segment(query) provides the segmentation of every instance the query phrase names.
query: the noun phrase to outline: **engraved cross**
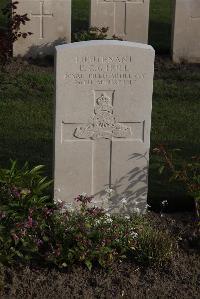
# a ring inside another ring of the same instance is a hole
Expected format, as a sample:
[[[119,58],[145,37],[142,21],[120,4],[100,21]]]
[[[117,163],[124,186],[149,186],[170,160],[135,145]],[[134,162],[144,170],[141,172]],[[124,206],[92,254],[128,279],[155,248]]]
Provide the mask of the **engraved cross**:
[[[112,0],[104,0],[104,2],[112,2],[114,6],[113,19],[113,25],[114,35],[116,32],[116,24],[117,24],[116,22],[118,21],[117,12],[118,9],[117,4],[120,2],[124,4],[124,9],[123,13],[124,17],[123,24],[123,29],[121,30],[124,35],[126,35],[126,20],[127,4],[127,0],[122,0],[118,1]]]
[[[191,16],[192,20],[196,21],[200,21],[200,16]]]
[[[194,21],[200,21],[200,8],[199,3],[196,2],[199,2],[195,0],[195,2],[194,0],[192,4],[191,2],[191,11],[192,9],[191,14],[191,19]]]
[[[44,1],[41,1],[40,4],[40,14],[32,14],[31,12],[31,16],[36,17],[38,17],[40,22],[40,39],[43,39],[44,37],[44,23],[45,17],[53,17],[53,13],[50,13],[48,14],[44,12]]]
[[[126,21],[127,12],[127,8],[128,10],[127,4],[131,3],[140,4],[144,3],[144,0],[104,0],[101,2],[108,3],[113,3],[114,7],[113,8],[113,28],[114,34],[117,33],[116,30],[117,26],[119,26],[119,21],[118,19],[119,15],[123,15],[123,20],[121,28],[121,34],[119,31],[118,34],[120,34],[126,35],[127,34],[126,30],[127,24],[126,25],[127,19]],[[123,13],[121,6],[118,5],[121,3],[124,5],[123,9]]]
[[[137,132],[140,127],[140,133],[139,140],[144,143],[144,122],[118,122],[117,117],[114,112],[114,107],[113,103],[114,99],[114,91],[95,91],[94,104],[94,113],[91,117],[88,123],[79,123],[75,122],[71,123],[63,121],[62,124],[62,139],[61,137],[62,143],[69,142],[74,142],[78,143],[85,142],[91,143],[92,153],[91,157],[92,173],[92,177],[91,194],[95,194],[98,189],[97,184],[94,180],[95,173],[98,173],[98,159],[98,144],[100,144],[101,150],[104,149],[101,153],[101,167],[105,170],[104,174],[105,186],[108,185],[111,187],[112,175],[111,171],[112,155],[113,149],[115,145],[115,142],[120,140],[133,141],[137,139],[135,129]],[[102,159],[103,155],[105,155],[105,159]],[[101,139],[100,143],[97,141]]]

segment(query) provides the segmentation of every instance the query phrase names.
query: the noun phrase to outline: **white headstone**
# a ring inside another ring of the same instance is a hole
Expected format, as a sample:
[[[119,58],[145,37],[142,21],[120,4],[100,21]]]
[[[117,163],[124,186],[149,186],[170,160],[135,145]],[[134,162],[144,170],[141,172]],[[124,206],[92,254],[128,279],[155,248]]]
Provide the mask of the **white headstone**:
[[[124,40],[144,43],[148,43],[148,35],[149,13],[149,0],[91,0],[91,27],[109,27],[108,36],[110,38],[114,35]]]
[[[57,45],[71,41],[71,0],[19,0],[19,4],[17,6],[17,14],[23,15],[27,13],[27,15],[30,21],[26,22],[26,25],[21,25],[21,32],[29,32],[34,33],[25,39],[21,37],[14,43],[13,48],[13,56],[24,56],[29,57],[42,56],[49,55],[54,53],[55,45]]]
[[[173,38],[172,51],[173,61],[178,63],[183,62],[200,63],[200,0],[174,0],[174,15],[173,34]]]
[[[55,170],[54,174],[55,184],[55,200],[60,199],[70,204],[74,203],[74,197],[84,192],[90,195],[94,195],[94,202],[101,207],[107,208],[112,212],[121,212],[125,210],[129,212],[136,210],[143,212],[146,206],[148,186],[147,186],[150,138],[153,81],[154,59],[154,49],[150,46],[131,42],[113,41],[92,41],[69,44],[56,47],[56,88],[55,153]],[[110,188],[114,190],[111,198],[107,200],[105,189]]]

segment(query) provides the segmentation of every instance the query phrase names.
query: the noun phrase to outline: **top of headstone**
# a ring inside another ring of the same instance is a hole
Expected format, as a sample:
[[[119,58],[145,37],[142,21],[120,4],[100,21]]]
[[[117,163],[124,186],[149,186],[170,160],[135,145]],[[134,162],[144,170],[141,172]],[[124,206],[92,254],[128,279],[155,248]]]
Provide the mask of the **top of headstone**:
[[[98,46],[102,45],[111,46],[120,46],[129,47],[138,48],[154,51],[153,47],[149,45],[140,43],[126,41],[110,40],[92,40],[90,41],[85,41],[72,43],[56,46],[56,50],[62,50],[70,48],[77,48],[91,46]]]

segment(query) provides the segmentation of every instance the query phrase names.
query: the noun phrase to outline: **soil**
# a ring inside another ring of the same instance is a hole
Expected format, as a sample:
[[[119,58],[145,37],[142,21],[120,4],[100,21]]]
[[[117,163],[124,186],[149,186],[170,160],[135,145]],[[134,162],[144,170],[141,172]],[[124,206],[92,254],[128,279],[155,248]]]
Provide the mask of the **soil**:
[[[198,235],[195,235],[194,226],[194,219],[193,215],[188,213],[174,214],[157,214],[149,211],[148,216],[153,225],[169,232],[176,241],[176,247],[172,261],[166,266],[161,268],[143,267],[135,263],[126,262],[114,264],[110,270],[95,268],[91,272],[84,267],[79,265],[74,266],[63,272],[53,269],[31,268],[27,267],[9,268],[5,268],[2,270],[4,278],[4,286],[2,292],[1,298],[18,298],[23,299],[35,298],[39,299],[74,298],[170,298],[200,298],[200,239]]]

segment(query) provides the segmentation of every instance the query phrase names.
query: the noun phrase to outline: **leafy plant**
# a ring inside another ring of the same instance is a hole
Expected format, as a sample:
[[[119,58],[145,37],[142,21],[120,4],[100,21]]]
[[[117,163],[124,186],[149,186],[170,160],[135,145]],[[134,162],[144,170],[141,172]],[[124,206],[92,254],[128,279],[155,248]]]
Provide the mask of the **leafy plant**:
[[[40,165],[30,169],[27,162],[21,170],[18,166],[16,161],[11,161],[11,169],[0,169],[0,250],[0,262],[12,262],[13,258],[18,257],[22,259],[28,260],[33,252],[37,250],[36,244],[37,240],[37,232],[34,232],[34,228],[38,228],[38,223],[40,223],[39,232],[42,227],[46,225],[45,220],[45,215],[49,213],[54,206],[54,204],[50,201],[49,188],[53,181],[48,181],[46,177],[41,176],[43,166]]]
[[[100,28],[96,27],[91,27],[87,30],[81,31],[74,34],[73,40],[76,42],[80,41],[97,40],[103,40],[108,39],[107,35],[109,28],[110,27],[104,27]],[[119,40],[121,39],[114,35],[114,36],[111,38],[115,40]]]
[[[168,169],[171,173],[170,180],[176,180],[182,183],[183,183],[184,187],[185,187],[188,194],[189,195],[194,198],[195,206],[195,210],[198,222],[199,224],[200,222],[200,156],[194,156],[192,157],[190,162],[185,162],[179,167],[174,163],[173,154],[173,153],[178,150],[173,150],[172,152],[168,152],[163,145],[160,145],[154,149],[154,152],[158,154],[162,157],[163,161],[163,165],[159,168],[159,172],[162,173],[166,169]]]
[[[173,247],[171,239],[167,233],[154,229],[151,227],[147,227],[146,229],[142,231],[139,235],[137,251],[136,257],[139,262],[145,264],[153,265],[157,265],[161,266],[170,259],[173,253]]]
[[[3,291],[4,285],[4,269],[2,264],[0,262],[0,296],[1,294],[2,289]]]
[[[10,169],[0,169],[0,262],[12,264],[17,262],[26,263],[33,263],[51,265],[63,268],[76,263],[82,263],[86,265],[90,271],[94,265],[99,265],[102,267],[109,267],[113,262],[125,259],[136,260],[144,264],[148,264],[152,263],[161,265],[170,260],[172,252],[172,245],[173,243],[169,237],[161,232],[154,230],[143,216],[135,215],[123,217],[116,215],[111,215],[99,208],[91,205],[93,198],[83,194],[75,198],[76,208],[69,210],[69,204],[57,199],[57,202],[53,202],[48,195],[50,190],[51,183],[46,177],[42,178],[42,166],[37,166],[32,169],[29,168],[27,162],[21,170],[15,161],[12,161]],[[160,244],[164,241],[164,245]]]
[[[21,25],[25,25],[27,23],[26,22],[30,21],[27,14],[20,15],[16,13],[17,5],[20,3],[17,1],[9,3],[2,9],[3,16],[4,15],[8,21],[7,22],[7,31],[4,35],[3,33],[0,39],[0,56],[2,61],[5,63],[12,54],[12,47],[14,42],[20,38],[26,38],[33,34],[30,32],[25,32],[21,31]]]

